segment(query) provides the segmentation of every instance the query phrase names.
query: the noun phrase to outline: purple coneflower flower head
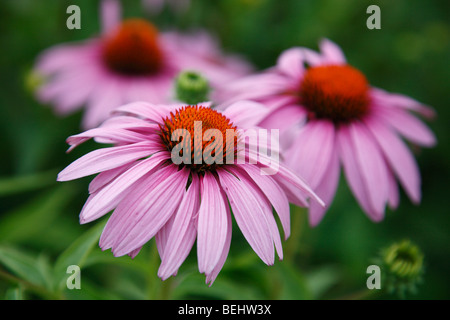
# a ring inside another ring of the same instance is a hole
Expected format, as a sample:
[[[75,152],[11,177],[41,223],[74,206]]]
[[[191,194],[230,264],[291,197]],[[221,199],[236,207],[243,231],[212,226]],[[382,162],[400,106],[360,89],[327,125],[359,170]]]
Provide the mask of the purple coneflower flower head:
[[[161,261],[158,274],[163,280],[175,274],[197,240],[198,271],[205,273],[207,283],[213,282],[224,264],[230,248],[232,228],[232,215],[245,238],[256,253],[267,265],[274,264],[275,250],[281,260],[283,256],[280,236],[272,209],[275,209],[287,239],[290,231],[289,201],[301,206],[307,206],[309,197],[323,204],[306,183],[286,168],[270,161],[275,158],[259,151],[263,140],[250,139],[256,135],[245,131],[261,119],[260,104],[242,101],[235,104],[222,113],[213,109],[207,104],[185,106],[181,105],[157,105],[140,102],[125,105],[117,109],[112,116],[99,127],[68,138],[71,149],[92,138],[101,143],[108,143],[114,146],[92,151],[72,163],[58,175],[59,182],[97,174],[88,187],[90,195],[80,214],[80,223],[88,223],[114,210],[105,227],[100,239],[100,247],[105,250],[110,248],[115,256],[129,255],[133,258],[145,243],[155,237]],[[250,138],[246,141],[243,132]]]
[[[276,66],[259,74],[250,76],[234,82],[216,94],[215,100],[223,101],[222,108],[232,101],[242,99],[257,101],[265,105],[268,113],[259,125],[268,128],[280,128],[281,143],[285,151],[285,163],[308,182],[329,207],[336,191],[342,165],[348,185],[362,208],[370,219],[377,222],[383,219],[386,205],[395,209],[399,201],[398,180],[414,204],[421,201],[421,179],[416,161],[402,138],[419,145],[429,147],[435,144],[435,135],[411,111],[429,117],[433,116],[432,109],[404,95],[389,93],[381,89],[370,86],[365,76],[358,70],[348,64],[342,51],[335,43],[325,39],[320,44],[321,53],[304,48],[293,48],[284,52],[279,58]],[[309,209],[310,224],[315,226],[322,220],[326,209],[312,203]]]
[[[223,54],[212,37],[202,31],[184,36],[175,32],[160,32],[148,21],[136,18],[119,21],[120,11],[117,1],[107,0],[102,3],[102,16],[103,32],[101,36],[79,43],[58,45],[45,51],[38,59],[35,71],[47,81],[37,89],[37,97],[43,103],[54,104],[56,112],[62,115],[68,114],[85,106],[82,128],[87,129],[95,127],[105,120],[113,109],[124,104],[137,101],[147,101],[153,103],[173,103],[172,85],[174,77],[181,71],[187,69],[195,70],[205,75],[213,88],[248,73],[252,68],[240,58]]]

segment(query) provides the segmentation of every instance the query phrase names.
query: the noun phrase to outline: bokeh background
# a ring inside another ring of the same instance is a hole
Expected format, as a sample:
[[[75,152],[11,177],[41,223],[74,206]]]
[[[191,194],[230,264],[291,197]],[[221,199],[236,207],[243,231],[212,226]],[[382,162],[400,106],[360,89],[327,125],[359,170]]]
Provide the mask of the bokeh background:
[[[357,204],[343,179],[331,208],[320,225],[314,229],[308,226],[305,213],[295,208],[292,217],[292,236],[284,243],[285,259],[269,267],[259,260],[238,230],[234,231],[229,257],[213,287],[205,285],[204,275],[198,274],[195,247],[175,278],[163,282],[156,276],[159,260],[154,241],[149,242],[133,261],[128,257],[114,258],[110,251],[102,252],[98,247],[98,236],[105,219],[85,225],[79,225],[78,215],[87,197],[89,178],[63,183],[56,183],[56,174],[75,159],[95,148],[95,143],[87,143],[66,155],[66,137],[80,132],[81,112],[62,118],[57,117],[49,106],[37,104],[32,92],[33,80],[29,75],[38,54],[56,44],[86,39],[99,33],[99,4],[92,0],[1,0],[0,8],[0,299],[347,299],[395,299],[399,297],[382,291],[370,292],[366,289],[366,269],[384,246],[406,238],[417,244],[425,254],[425,272],[417,293],[406,295],[410,299],[450,299],[450,258],[449,165],[450,19],[450,2],[413,0],[378,1],[348,0],[193,0],[185,13],[176,13],[167,6],[157,15],[145,11],[138,0],[123,1],[124,17],[146,17],[162,30],[204,28],[218,37],[225,51],[239,53],[254,64],[257,70],[272,66],[282,51],[294,46],[305,46],[316,50],[319,39],[326,37],[342,46],[350,63],[361,70],[374,86],[405,94],[436,108],[437,118],[428,123],[437,136],[438,145],[431,149],[413,149],[421,170],[423,199],[419,206],[413,205],[402,191],[400,206],[395,212],[387,211],[385,220],[377,224],[370,222]],[[81,267],[81,290],[66,289],[66,267],[74,263]],[[68,30],[66,8],[75,3],[81,8],[81,30]],[[373,3],[381,8],[381,30],[368,30],[366,8]]]

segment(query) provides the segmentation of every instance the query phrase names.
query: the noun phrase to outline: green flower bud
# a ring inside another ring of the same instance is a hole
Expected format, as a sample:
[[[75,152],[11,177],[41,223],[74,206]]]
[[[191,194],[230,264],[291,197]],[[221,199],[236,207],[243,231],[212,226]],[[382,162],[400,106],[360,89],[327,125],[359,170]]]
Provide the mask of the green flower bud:
[[[206,78],[199,74],[193,71],[184,71],[180,73],[175,81],[175,91],[177,100],[184,102],[190,105],[194,105],[201,102],[205,102],[209,100],[208,96],[210,91],[210,87],[208,82]]]
[[[393,244],[381,251],[380,264],[382,272],[382,280],[383,284],[389,293],[397,293],[401,298],[405,297],[406,293],[415,293],[417,290],[417,285],[422,281],[422,277],[424,270],[424,256],[420,249],[409,240],[405,240]]]

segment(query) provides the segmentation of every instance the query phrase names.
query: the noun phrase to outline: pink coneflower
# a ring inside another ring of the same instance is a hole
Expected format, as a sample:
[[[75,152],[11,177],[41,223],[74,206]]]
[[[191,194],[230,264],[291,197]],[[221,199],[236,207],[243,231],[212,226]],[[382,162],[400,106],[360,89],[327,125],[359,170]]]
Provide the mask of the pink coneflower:
[[[249,65],[240,58],[222,54],[213,38],[201,32],[184,36],[175,32],[160,33],[150,22],[142,19],[130,19],[119,22],[120,8],[117,1],[103,1],[102,12],[103,33],[100,37],[74,44],[63,44],[49,49],[39,57],[36,68],[37,73],[46,78],[46,82],[38,89],[37,96],[41,102],[54,104],[56,112],[63,115],[70,113],[85,106],[86,110],[82,125],[85,129],[95,127],[105,119],[113,109],[123,104],[136,101],[147,101],[153,103],[169,103],[173,101],[172,86],[174,78],[181,70],[190,69],[203,73],[209,80],[213,88],[247,73],[250,69]]]
[[[205,273],[207,282],[212,283],[223,266],[229,251],[232,227],[230,205],[235,220],[247,241],[260,258],[268,265],[274,264],[275,248],[280,259],[283,257],[280,236],[272,210],[272,206],[278,214],[286,239],[290,233],[289,201],[306,207],[308,196],[323,204],[305,183],[285,167],[280,166],[276,174],[270,175],[261,174],[261,170],[276,167],[260,159],[268,156],[259,152],[237,148],[237,140],[241,138],[237,130],[251,127],[251,123],[258,120],[260,105],[250,102],[238,102],[222,113],[206,106],[159,105],[138,102],[119,107],[114,114],[99,127],[68,138],[71,149],[92,138],[101,143],[109,143],[115,146],[92,151],[71,164],[58,175],[59,182],[99,173],[88,186],[90,195],[80,214],[80,223],[91,222],[114,209],[100,237],[100,247],[104,250],[111,248],[115,256],[129,255],[133,258],[145,243],[155,236],[161,262],[158,274],[163,280],[175,274],[189,253],[196,239],[199,271]],[[212,163],[203,159],[199,162],[188,161],[212,148],[219,161]],[[178,162],[172,155],[179,144],[192,147],[192,155],[182,152],[184,162]],[[181,139],[174,139],[179,129],[191,135]],[[211,128],[218,133],[213,137],[205,138]],[[238,133],[230,141],[226,140],[229,131]],[[195,134],[200,122],[200,138]],[[233,161],[229,162],[230,155]]]
[[[263,128],[281,128],[281,143],[286,147],[285,158],[286,164],[306,180],[329,207],[337,188],[341,163],[351,190],[362,208],[372,221],[383,220],[386,204],[393,208],[398,206],[399,196],[396,178],[401,183],[407,194],[414,203],[419,203],[421,198],[419,170],[413,156],[400,136],[422,146],[431,146],[436,142],[433,133],[409,111],[415,111],[426,116],[433,116],[433,110],[410,98],[399,94],[393,94],[370,86],[365,76],[358,70],[348,64],[340,48],[330,40],[323,40],[320,44],[321,53],[302,48],[295,48],[285,51],[279,58],[276,66],[260,74],[251,76],[232,83],[228,88],[217,95],[215,100],[249,99],[263,103],[268,109],[268,115],[260,124]],[[326,209],[313,204],[309,208],[310,223],[315,226],[321,221]]]

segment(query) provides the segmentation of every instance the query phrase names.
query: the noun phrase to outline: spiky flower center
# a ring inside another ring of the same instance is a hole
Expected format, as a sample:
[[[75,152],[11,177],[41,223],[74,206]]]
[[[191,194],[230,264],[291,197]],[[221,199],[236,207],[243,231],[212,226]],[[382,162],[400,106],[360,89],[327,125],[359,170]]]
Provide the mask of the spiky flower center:
[[[300,102],[309,110],[311,118],[324,118],[332,120],[336,123],[349,121],[362,118],[369,111],[369,97],[368,93],[369,87],[368,83],[364,75],[358,70],[348,65],[330,65],[326,66],[318,66],[308,68],[300,86]]]
[[[228,118],[220,113],[208,107],[193,105],[179,109],[163,120],[163,125],[160,125],[161,134],[162,141],[168,150],[172,152],[172,162],[174,154],[183,158],[183,162],[180,165],[188,167],[192,170],[198,172],[215,170],[220,166],[230,162],[230,158],[234,159],[236,155],[237,137],[236,132],[236,128]]]
[[[124,21],[117,29],[105,38],[102,50],[102,56],[104,61],[108,68],[120,74],[127,75],[149,75],[157,73],[163,65],[163,55],[158,42],[158,31],[152,24],[142,19],[130,19]]]

